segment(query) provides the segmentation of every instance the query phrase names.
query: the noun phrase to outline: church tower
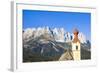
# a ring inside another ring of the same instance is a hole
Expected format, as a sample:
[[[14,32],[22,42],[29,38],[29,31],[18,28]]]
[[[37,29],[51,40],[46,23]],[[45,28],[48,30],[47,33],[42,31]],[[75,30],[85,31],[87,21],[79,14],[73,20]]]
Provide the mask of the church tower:
[[[74,34],[74,38],[72,42],[72,46],[73,58],[75,60],[80,60],[81,58],[81,53],[80,44],[80,40],[78,39],[78,35],[79,31],[76,29],[74,29],[73,34]]]

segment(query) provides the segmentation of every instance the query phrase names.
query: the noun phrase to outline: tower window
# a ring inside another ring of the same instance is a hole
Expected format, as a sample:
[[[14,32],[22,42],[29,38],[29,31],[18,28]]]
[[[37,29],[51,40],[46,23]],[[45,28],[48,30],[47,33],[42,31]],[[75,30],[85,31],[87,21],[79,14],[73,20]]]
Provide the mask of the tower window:
[[[76,44],[76,50],[78,50],[78,46]]]

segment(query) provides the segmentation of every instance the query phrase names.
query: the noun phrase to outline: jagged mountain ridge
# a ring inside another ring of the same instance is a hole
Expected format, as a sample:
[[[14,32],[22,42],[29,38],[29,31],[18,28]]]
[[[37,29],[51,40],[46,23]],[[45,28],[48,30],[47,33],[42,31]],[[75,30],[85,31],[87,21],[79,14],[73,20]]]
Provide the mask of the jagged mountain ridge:
[[[23,37],[24,40],[28,40],[32,38],[36,38],[42,35],[43,35],[47,36],[45,38],[47,37],[47,39],[53,40],[61,42],[71,42],[72,41],[74,37],[73,33],[66,32],[64,28],[56,28],[52,29],[48,27],[40,27],[38,28],[28,28],[24,30]],[[85,35],[81,32],[80,32],[78,36],[79,36],[79,39],[81,43],[86,43],[87,40]]]

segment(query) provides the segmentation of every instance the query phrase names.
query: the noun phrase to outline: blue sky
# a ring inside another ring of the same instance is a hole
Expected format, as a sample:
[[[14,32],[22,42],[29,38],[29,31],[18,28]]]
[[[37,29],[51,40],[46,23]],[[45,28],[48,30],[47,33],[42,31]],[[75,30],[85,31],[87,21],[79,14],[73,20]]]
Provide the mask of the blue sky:
[[[51,28],[56,28],[54,27],[58,28],[62,28],[62,27],[67,31],[71,33],[72,33],[74,28],[76,28],[85,35],[88,40],[91,40],[91,14],[89,13],[71,12],[62,12],[50,11],[46,11],[32,10],[23,10],[23,29],[30,28],[35,28],[47,26]]]

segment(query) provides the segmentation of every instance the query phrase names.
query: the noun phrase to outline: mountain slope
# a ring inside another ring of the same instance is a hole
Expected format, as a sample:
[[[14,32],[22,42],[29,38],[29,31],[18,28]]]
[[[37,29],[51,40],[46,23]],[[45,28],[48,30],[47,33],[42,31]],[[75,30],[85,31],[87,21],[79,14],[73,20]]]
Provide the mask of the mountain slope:
[[[73,60],[73,58],[71,54],[72,53],[71,48],[71,42],[73,39],[73,34],[70,34],[68,31],[66,35],[65,33],[65,30],[62,28],[57,29],[59,28],[50,29],[49,27],[45,27],[47,28],[36,28],[38,29],[33,28],[24,30],[23,35],[23,62],[33,62],[48,61],[56,61],[61,60],[61,59],[66,57],[66,60]],[[84,34],[80,33],[79,38],[81,38],[82,42],[81,43],[82,48],[80,49],[82,49],[81,54],[82,52],[82,56],[81,59],[89,59],[91,58],[90,47],[91,43],[88,41],[84,39],[83,40],[83,35]]]

